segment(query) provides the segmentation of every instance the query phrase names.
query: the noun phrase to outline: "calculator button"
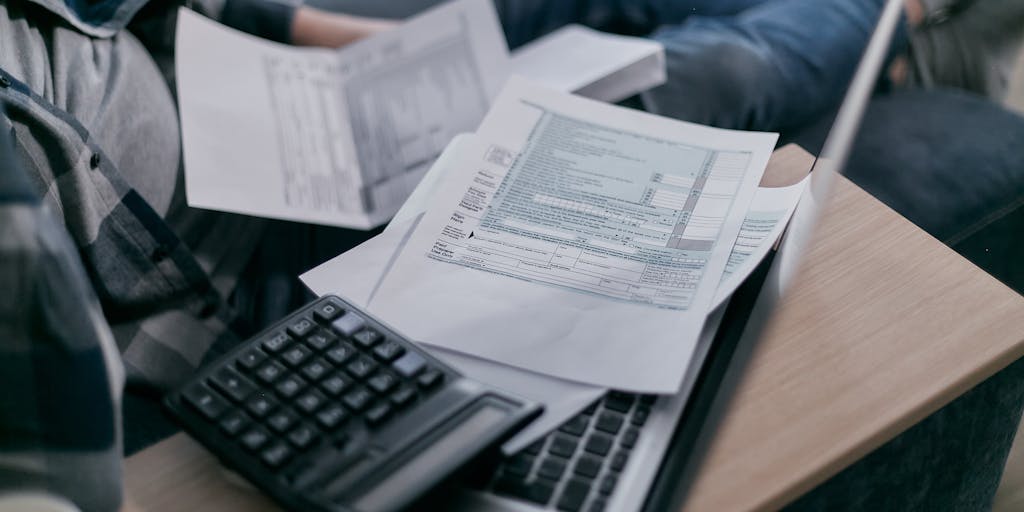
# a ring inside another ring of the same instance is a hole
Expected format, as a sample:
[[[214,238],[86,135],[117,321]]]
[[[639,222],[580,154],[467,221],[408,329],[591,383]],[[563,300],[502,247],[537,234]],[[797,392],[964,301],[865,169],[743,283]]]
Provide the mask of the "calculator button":
[[[435,369],[429,369],[418,377],[417,381],[421,388],[428,389],[436,386],[443,381],[443,374],[439,371]]]
[[[267,384],[271,384],[283,375],[287,371],[280,363],[274,362],[270,362],[259,369],[256,374],[258,379]]]
[[[234,411],[221,420],[219,425],[222,432],[230,436],[236,435],[250,423],[245,414],[239,411]]]
[[[391,407],[386,403],[379,403],[368,410],[365,414],[365,419],[370,426],[378,426],[388,419],[391,413]]]
[[[287,410],[283,410],[273,414],[266,419],[266,424],[271,427],[271,429],[279,433],[283,433],[289,430],[295,423],[297,419],[294,413]]]
[[[322,329],[317,329],[317,330],[305,338],[306,345],[317,351],[323,351],[330,347],[337,339],[334,335]]]
[[[315,324],[310,320],[306,318],[301,318],[288,325],[287,330],[291,335],[298,339],[305,337],[308,334],[315,328]]]
[[[291,344],[291,339],[285,332],[279,332],[264,341],[262,347],[270,353],[279,353]]]
[[[256,390],[255,386],[247,379],[228,367],[224,367],[219,370],[209,379],[214,387],[235,401],[240,403]]]
[[[323,405],[327,398],[320,392],[314,390],[306,393],[299,397],[296,401],[296,406],[302,411],[308,414],[312,414]]]
[[[365,349],[371,348],[382,340],[383,336],[375,330],[369,329],[364,329],[353,336],[355,344]]]
[[[331,369],[324,360],[318,358],[305,365],[302,370],[303,375],[312,381],[317,381],[326,375]]]
[[[328,350],[325,354],[328,360],[337,365],[343,364],[354,356],[358,352],[354,347],[345,343],[341,343]]]
[[[384,394],[389,392],[398,385],[398,379],[393,375],[383,371],[377,373],[367,381],[369,387],[378,393]]]
[[[290,398],[296,395],[306,387],[305,381],[296,375],[288,375],[279,381],[275,386],[275,388],[279,395],[285,398]]]
[[[268,395],[262,392],[259,392],[245,404],[247,409],[255,418],[263,418],[272,410],[277,406],[277,402]]]
[[[301,450],[311,445],[316,440],[316,432],[307,425],[300,425],[290,432],[288,435],[288,440],[292,445]]]
[[[307,360],[311,356],[312,352],[306,347],[302,345],[297,345],[285,351],[281,356],[285,363],[293,367],[297,367]]]
[[[354,412],[358,413],[365,409],[373,398],[372,394],[366,389],[362,387],[358,387],[350,392],[343,397],[344,404]]]
[[[353,312],[350,312],[337,319],[331,324],[334,330],[344,336],[349,338],[363,329],[366,325],[365,319],[359,315]]]
[[[329,396],[338,396],[346,389],[347,389],[351,381],[346,377],[339,373],[337,373],[320,382],[320,386]]]
[[[261,364],[267,358],[266,354],[256,347],[253,347],[243,353],[237,360],[239,366],[246,370],[253,370]]]
[[[350,375],[358,379],[362,379],[366,377],[377,368],[377,364],[373,360],[364,356],[360,356],[347,365],[346,369]]]
[[[392,364],[392,366],[401,376],[408,378],[415,376],[419,372],[426,366],[426,361],[424,357],[415,352],[408,352],[403,356],[401,357]]]
[[[272,468],[276,468],[282,465],[291,455],[291,450],[284,444],[279,442],[273,444],[262,452],[261,457],[262,461],[268,466]]]
[[[348,415],[344,408],[337,404],[333,404],[316,414],[317,423],[326,430],[333,430],[347,419]]]
[[[390,399],[391,402],[395,407],[400,408],[407,406],[415,400],[416,396],[416,391],[412,388],[407,386],[403,386],[391,394]]]
[[[376,347],[373,352],[376,358],[386,363],[389,363],[399,358],[405,353],[405,349],[401,344],[396,341],[390,340]]]
[[[333,301],[328,300],[315,307],[313,315],[316,320],[324,323],[328,323],[332,321],[343,313],[342,307]]]
[[[226,400],[217,395],[214,391],[208,389],[200,385],[196,384],[191,387],[183,393],[185,400],[209,420],[214,420],[226,411],[229,406]]]
[[[259,427],[250,430],[241,436],[240,441],[243,446],[250,451],[255,451],[259,449],[269,441],[270,437],[269,433],[265,430]]]

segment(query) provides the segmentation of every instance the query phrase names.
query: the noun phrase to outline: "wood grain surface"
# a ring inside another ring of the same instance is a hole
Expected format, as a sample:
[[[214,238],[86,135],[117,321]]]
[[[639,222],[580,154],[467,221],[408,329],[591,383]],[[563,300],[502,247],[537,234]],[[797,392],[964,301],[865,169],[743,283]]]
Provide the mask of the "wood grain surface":
[[[780,306],[755,352],[716,436],[684,510],[709,511],[775,510],[817,485],[1024,354],[1024,299],[843,178],[814,237],[810,252],[791,292]]]

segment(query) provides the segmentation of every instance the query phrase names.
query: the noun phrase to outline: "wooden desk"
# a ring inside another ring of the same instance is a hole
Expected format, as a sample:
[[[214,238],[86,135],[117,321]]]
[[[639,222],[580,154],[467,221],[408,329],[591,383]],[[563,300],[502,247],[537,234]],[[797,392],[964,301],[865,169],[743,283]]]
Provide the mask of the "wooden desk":
[[[686,511],[746,511],[775,509],[798,497],[1024,354],[1024,299],[977,268],[848,181],[841,179],[794,290],[781,306],[751,360],[690,493]],[[126,510],[148,511],[185,510],[190,512],[275,509],[262,495],[228,484],[213,458],[186,436],[180,434],[126,460]]]

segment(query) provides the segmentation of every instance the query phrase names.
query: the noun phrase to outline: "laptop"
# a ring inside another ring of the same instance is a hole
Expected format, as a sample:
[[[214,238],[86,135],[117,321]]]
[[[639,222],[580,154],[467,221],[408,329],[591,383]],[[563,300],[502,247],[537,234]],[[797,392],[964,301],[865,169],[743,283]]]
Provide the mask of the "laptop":
[[[785,295],[847,157],[883,65],[903,8],[900,0],[888,0],[819,157],[814,165],[809,187],[799,203],[778,250],[767,258],[727,304],[710,315],[680,393],[672,396],[638,395],[613,391],[534,444],[502,461],[493,473],[471,475],[465,487],[453,501],[458,510],[530,511],[551,510],[598,512],[604,510],[623,511],[676,509],[680,508],[743,367],[781,298]]]

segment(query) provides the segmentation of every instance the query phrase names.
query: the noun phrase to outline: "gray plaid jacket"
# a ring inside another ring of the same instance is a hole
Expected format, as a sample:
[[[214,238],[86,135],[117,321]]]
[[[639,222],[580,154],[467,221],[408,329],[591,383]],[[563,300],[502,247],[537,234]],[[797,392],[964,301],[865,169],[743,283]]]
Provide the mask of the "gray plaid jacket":
[[[79,119],[54,104],[54,90],[33,90],[16,69],[4,69],[0,59],[0,292],[0,496],[11,489],[40,491],[63,496],[85,510],[116,510],[120,503],[120,396],[125,382],[160,391],[177,385],[196,369],[213,346],[233,343],[231,312],[198,261],[154,209],[127,182],[108,153],[126,148],[104,148]],[[19,31],[33,30],[55,40],[69,35],[100,40],[114,37],[144,4],[145,0],[74,2],[36,0],[34,5],[18,1],[0,3],[0,51],[47,51],[48,70],[32,70],[34,74],[59,73],[70,57],[54,47],[10,48],[15,45],[31,45],[31,38],[19,39]],[[288,39],[292,7],[253,0],[214,0],[212,13],[238,28],[276,39]],[[50,76],[53,83],[77,79],[73,76]]]

